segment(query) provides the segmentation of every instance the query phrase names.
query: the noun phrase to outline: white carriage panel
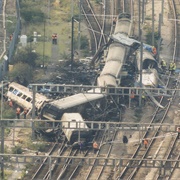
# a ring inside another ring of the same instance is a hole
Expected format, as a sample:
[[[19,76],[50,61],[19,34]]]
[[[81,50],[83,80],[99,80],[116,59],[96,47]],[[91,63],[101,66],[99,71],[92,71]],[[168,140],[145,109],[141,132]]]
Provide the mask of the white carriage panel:
[[[25,107],[29,109],[33,108],[32,107],[32,96],[33,96],[31,91],[26,87],[19,84],[15,82],[13,82],[9,84],[9,89],[11,88],[15,89],[16,92],[15,93],[8,90],[7,95],[8,98],[12,99],[12,101],[13,101],[20,106],[24,108]],[[36,93],[35,99],[36,103],[35,101],[35,106],[39,109],[40,109],[44,102],[48,102],[49,100],[46,96]],[[23,95],[31,99],[31,101],[29,101],[29,102],[24,99],[23,100]],[[22,94],[22,96],[18,96],[18,94]]]
[[[111,75],[115,77],[113,78],[118,78],[119,75],[122,68],[122,64],[123,65],[121,62],[115,61],[110,61],[106,62],[106,63],[100,75],[100,76],[105,75]]]
[[[103,75],[99,77],[98,76],[97,82],[98,86],[103,87],[117,87],[116,79],[113,77],[109,75]]]
[[[78,105],[82,104],[96,100],[103,98],[105,96],[102,94],[96,94],[80,93],[75,95],[74,95],[57,100],[50,103],[50,104],[55,106],[59,108],[66,109],[70,107],[78,106]]]
[[[118,61],[123,63],[125,58],[126,51],[126,47],[118,43],[114,43],[110,45],[107,57],[106,62],[111,61]]]
[[[143,70],[142,73],[142,83],[144,86],[151,87],[157,87],[158,85],[158,74],[156,70],[157,69],[150,69],[148,70]],[[139,80],[140,82],[140,79]]]
[[[7,93],[7,97],[17,104],[21,107],[25,108],[25,107],[29,109],[33,108],[32,107],[32,102],[29,102],[24,99],[23,99],[20,97],[11,92],[8,91]]]
[[[129,35],[129,33],[131,30],[130,31],[131,27],[131,20],[126,18],[121,19],[117,20],[115,28],[114,34],[119,33],[123,33],[127,35]]]
[[[155,68],[157,66],[157,62],[155,58],[153,57],[152,53],[148,52],[150,51],[143,50],[143,55],[142,59],[143,57],[142,61],[143,65],[144,63],[148,63],[151,64],[151,62],[153,66],[154,64]],[[137,66],[140,71],[140,66],[141,54],[139,50],[136,51]]]
[[[61,119],[62,123],[62,127],[66,127],[66,128],[70,127],[70,129],[63,129],[63,131],[66,136],[69,142],[71,139],[71,137],[74,131],[78,131],[78,128],[82,128],[87,129],[87,131],[89,130],[86,124],[81,122],[85,122],[84,121],[82,117],[79,113],[64,113]],[[80,122],[79,124],[76,122]],[[69,122],[71,123],[68,123]]]

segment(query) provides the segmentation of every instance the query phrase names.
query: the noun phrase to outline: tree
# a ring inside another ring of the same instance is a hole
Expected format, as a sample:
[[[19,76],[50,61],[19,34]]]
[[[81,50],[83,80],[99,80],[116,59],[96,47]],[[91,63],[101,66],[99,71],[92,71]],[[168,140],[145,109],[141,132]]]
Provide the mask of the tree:
[[[16,82],[25,86],[27,86],[30,82],[33,77],[33,68],[26,63],[18,63],[16,64],[15,64],[12,71],[10,72],[9,73],[9,77],[10,81],[16,81]]]
[[[20,14],[21,12],[21,16],[25,21],[27,23],[35,23],[44,22],[45,17],[45,13],[44,13],[37,7],[37,3],[36,2],[28,1],[20,1],[21,9]]]
[[[31,48],[26,48],[21,50],[15,55],[14,60],[13,62],[16,63],[26,63],[31,66],[34,67],[36,64],[36,62],[35,62],[38,58],[38,54],[36,53],[31,51]]]

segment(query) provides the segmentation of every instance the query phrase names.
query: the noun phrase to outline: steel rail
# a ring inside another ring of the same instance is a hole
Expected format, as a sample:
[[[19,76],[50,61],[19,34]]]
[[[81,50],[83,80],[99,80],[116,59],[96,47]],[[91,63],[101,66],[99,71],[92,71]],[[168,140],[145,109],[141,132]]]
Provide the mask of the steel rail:
[[[51,163],[51,167],[49,167],[49,169],[45,175],[44,174],[43,180],[48,179],[50,179],[51,173],[52,175],[55,168],[55,165],[58,160],[55,160],[55,161]],[[65,141],[63,141],[63,143],[61,145],[60,149],[58,151],[59,156],[63,155],[64,152],[66,148],[65,143]]]
[[[138,172],[136,171],[140,168],[135,168],[131,174],[127,179],[132,179],[135,175]],[[128,169],[129,168],[125,167],[118,178],[119,179],[123,178]],[[131,158],[135,158],[141,147],[139,144],[139,148],[138,146],[135,152]],[[166,110],[163,118],[164,119],[168,111],[171,104],[171,103],[170,101],[167,108],[166,106]],[[143,160],[144,156],[145,158],[146,156],[150,150],[150,148],[147,149],[147,150],[142,157],[142,160]],[[154,143],[154,138],[149,145],[149,147]],[[146,132],[143,137],[143,139],[147,136],[148,132]],[[167,84],[169,84],[170,78],[170,74],[168,78]],[[156,114],[155,114],[151,121],[150,126],[151,124],[154,120],[154,118]],[[157,113],[159,109],[159,107],[157,107],[155,112]],[[137,164],[140,166],[142,162],[144,161],[141,161]],[[161,104],[162,102],[164,97],[162,97],[160,101]],[[155,136],[158,135],[158,130],[155,134]],[[176,50],[176,40],[175,42],[175,48]],[[174,51],[174,56],[172,57],[175,57],[175,50]],[[163,123],[163,121],[160,122]]]
[[[91,33],[93,37],[93,39],[95,42],[94,41],[95,49],[96,51],[97,49],[97,40],[96,33],[93,29],[92,25],[89,19],[83,6],[81,6],[82,12],[85,17],[86,20],[88,24],[88,29]],[[91,52],[92,50],[92,45],[91,47]]]
[[[101,168],[101,169],[97,177],[97,180],[99,180],[102,176],[104,170],[106,166],[105,167],[105,163]],[[113,145],[111,144],[108,150],[108,152],[106,156],[107,159],[109,157],[112,150]],[[114,141],[118,132],[117,130],[116,130],[113,136],[112,141]]]
[[[45,162],[47,162],[48,158],[47,156],[43,161],[42,163],[32,177],[31,180],[36,179],[41,170],[45,167],[43,166],[46,166]],[[57,145],[56,143],[54,144],[53,145],[49,152],[48,151],[48,155],[51,155],[55,149]]]
[[[178,139],[178,137],[177,134],[173,141],[171,141],[171,145],[169,145],[168,152],[165,158],[164,156],[164,160],[165,159],[168,159],[166,160],[170,159],[172,155],[172,153],[173,153],[175,149],[175,144],[176,146]],[[156,177],[154,177],[154,180],[156,179],[157,180],[161,178],[160,175],[160,174]],[[164,162],[164,166],[165,168],[167,163],[168,164],[167,160],[165,163]],[[175,168],[176,167],[174,164],[173,168],[174,169],[170,171],[172,172],[173,172],[173,171]],[[172,174],[171,172],[171,176]],[[170,178],[170,175],[169,176]]]
[[[88,172],[85,178],[87,180],[90,176],[94,167],[95,166],[91,166],[88,170]],[[102,143],[103,144],[106,133],[107,132],[104,132],[102,138],[101,139],[100,146],[101,148]],[[96,155],[97,157],[100,153],[100,149],[99,150]],[[94,159],[93,164],[95,164],[96,160],[95,161]]]

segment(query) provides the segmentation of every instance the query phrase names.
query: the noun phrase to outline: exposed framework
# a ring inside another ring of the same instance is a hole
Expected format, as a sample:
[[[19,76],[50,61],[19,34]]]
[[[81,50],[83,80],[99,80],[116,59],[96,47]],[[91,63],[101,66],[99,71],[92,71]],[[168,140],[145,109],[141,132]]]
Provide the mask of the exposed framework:
[[[61,120],[56,120],[56,124],[58,121],[59,125],[59,128],[62,129],[72,129],[71,127],[71,123],[73,123],[73,126],[77,126],[75,127],[80,130],[84,130],[85,124],[88,124],[89,129],[97,131],[98,130],[112,130],[131,131],[142,131],[140,132],[147,131],[152,131],[156,130],[160,127],[159,131],[165,132],[166,133],[170,132],[172,133],[176,132],[178,126],[180,125],[176,124],[175,125],[171,124],[164,124],[152,123],[150,126],[148,123],[144,123],[124,122],[113,122],[93,121],[86,121],[80,122],[81,126],[80,127],[79,122],[67,122],[67,126],[65,127],[62,126],[62,124]],[[56,126],[57,125],[53,122],[49,120],[45,120],[35,119],[34,120],[30,119],[9,119],[7,120],[1,120],[1,121],[4,126],[4,127],[15,128],[32,128],[32,124],[35,123],[39,128],[46,129],[48,128],[47,123],[43,123],[45,122],[48,122],[52,124],[52,128],[55,128]]]
[[[139,160],[143,161],[141,167],[150,168],[167,168],[165,165],[167,162],[169,168],[175,167],[172,165],[176,162],[176,168],[180,169],[180,160],[176,160],[156,159],[143,159],[143,160],[139,158],[134,159],[128,158],[115,158],[95,157],[85,157],[65,156],[59,156],[39,155],[24,155],[6,154],[0,154],[1,159],[6,159],[6,162],[8,162],[12,164],[21,163],[27,163],[42,164],[43,161],[46,157],[49,160],[44,163],[51,165],[49,166],[50,168],[52,164],[57,164],[55,165],[61,164],[62,166],[63,162],[65,165],[69,157],[71,159],[71,163],[68,165],[70,166],[77,163],[82,166],[105,166],[103,165],[114,167],[125,167],[134,168],[140,165],[138,165]],[[94,165],[94,160],[96,160],[96,162]],[[127,163],[127,161],[132,163]],[[81,160],[81,163],[78,162]],[[138,163],[133,163],[135,162],[137,162]],[[55,162],[57,163],[52,163]]]
[[[161,88],[153,88],[135,87],[112,87],[114,88],[108,87],[103,87],[84,85],[74,85],[56,84],[52,84],[54,85],[49,85],[50,87],[50,93],[67,93],[67,89],[68,89],[68,93],[86,93],[99,94],[118,95],[125,95],[130,96],[132,91],[134,91],[135,95],[137,95],[139,96],[141,91],[148,90],[151,94],[153,96],[172,96],[175,91],[177,91],[179,96],[180,96],[180,88],[174,89],[173,87],[172,89],[168,88],[163,89]],[[38,87],[43,87],[43,88],[48,85],[45,84],[31,84],[34,88],[36,93],[37,91],[38,93]],[[144,94],[147,96],[149,95]],[[88,90],[91,89],[91,91]],[[96,90],[99,89],[99,91]],[[113,92],[112,90],[113,88]]]

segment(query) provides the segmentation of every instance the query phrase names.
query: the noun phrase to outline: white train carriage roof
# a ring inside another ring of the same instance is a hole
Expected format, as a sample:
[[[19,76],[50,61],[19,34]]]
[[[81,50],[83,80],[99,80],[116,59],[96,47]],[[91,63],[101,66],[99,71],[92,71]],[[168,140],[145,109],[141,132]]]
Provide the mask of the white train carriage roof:
[[[119,43],[112,43],[109,48],[108,54],[107,55],[106,62],[111,61],[118,61],[123,62],[124,60],[124,58],[126,54],[126,47]]]
[[[71,107],[77,106],[81,104],[82,104],[96,100],[103,98],[105,95],[96,93],[94,94],[93,95],[93,90],[89,90],[88,92],[90,93],[81,93],[77,94],[67,97],[57,100],[53,101],[48,104],[50,104],[56,107],[64,109]],[[96,87],[95,92],[99,92],[100,93],[100,89],[97,88]]]
[[[116,78],[118,77],[122,68],[123,62],[113,61],[110,61],[106,62],[106,63],[100,75],[100,76],[105,75],[110,75],[115,77]]]
[[[98,86],[103,87],[112,86],[113,87],[117,87],[116,77],[115,79],[113,76],[107,75],[101,75],[103,76],[99,76],[97,80],[97,82]]]
[[[66,127],[65,128],[65,129],[63,128],[63,131],[66,136],[66,137],[68,140],[69,142],[71,139],[71,137],[73,133],[73,131],[78,131],[78,128],[86,129],[87,131],[89,130],[88,126],[84,123],[84,121],[82,117],[79,113],[64,113],[61,119],[62,123],[62,127]],[[66,129],[67,128],[69,127],[69,129]],[[80,123],[77,123],[78,122]]]

